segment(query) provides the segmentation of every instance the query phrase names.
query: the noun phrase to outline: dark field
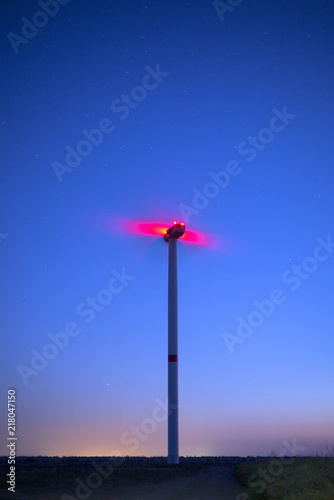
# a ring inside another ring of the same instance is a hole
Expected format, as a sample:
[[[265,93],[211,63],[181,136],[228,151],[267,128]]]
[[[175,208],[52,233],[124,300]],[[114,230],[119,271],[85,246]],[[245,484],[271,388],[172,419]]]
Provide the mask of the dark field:
[[[109,500],[146,498],[145,490],[147,486],[147,498],[171,498],[187,500],[189,496],[173,495],[174,485],[184,484],[185,490],[188,485],[209,483],[214,475],[226,476],[216,498],[239,500],[334,500],[334,457],[289,457],[284,458],[262,457],[180,457],[180,466],[167,466],[167,459],[163,457],[43,457],[18,457],[16,461],[16,483],[15,494],[8,491],[7,476],[9,469],[6,457],[0,457],[0,466],[1,478],[0,499],[35,500]],[[224,488],[230,480],[240,484],[233,477],[232,472],[248,490],[248,493],[231,494],[235,491],[240,491],[236,483],[230,490]],[[159,483],[165,495],[150,493],[158,490]],[[171,495],[167,493],[170,489]]]
[[[181,457],[179,466],[167,466],[167,459],[163,457],[148,458],[144,457],[53,457],[18,457],[16,461],[16,483],[15,494],[8,491],[7,476],[9,469],[6,457],[0,457],[1,484],[0,489],[0,499],[8,498],[30,500],[52,500],[91,499],[108,498],[113,499],[119,490],[127,486],[132,486],[157,483],[173,479],[204,474],[210,468],[217,466],[233,467],[239,463],[246,463],[254,458],[222,457]]]
[[[248,489],[251,500],[334,500],[334,457],[294,457],[287,459],[281,459],[272,457],[265,462],[260,463],[255,460],[251,463],[245,463],[238,465],[235,469],[235,473],[238,478]]]

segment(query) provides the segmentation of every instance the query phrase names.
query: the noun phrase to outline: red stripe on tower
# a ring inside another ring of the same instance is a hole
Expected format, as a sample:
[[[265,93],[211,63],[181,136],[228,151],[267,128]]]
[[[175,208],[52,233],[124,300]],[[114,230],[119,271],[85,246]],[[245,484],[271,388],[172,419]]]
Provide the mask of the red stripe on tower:
[[[178,355],[172,354],[173,355],[168,355],[168,362],[178,362]]]

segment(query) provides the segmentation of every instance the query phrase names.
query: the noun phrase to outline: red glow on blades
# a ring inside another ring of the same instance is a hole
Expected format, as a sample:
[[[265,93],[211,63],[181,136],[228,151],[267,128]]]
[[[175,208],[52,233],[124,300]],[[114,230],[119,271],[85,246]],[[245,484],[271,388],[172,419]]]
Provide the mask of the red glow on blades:
[[[120,235],[149,236],[162,237],[167,234],[167,230],[171,227],[170,223],[165,224],[160,221],[142,221],[110,216],[105,216],[100,218],[99,225],[103,230],[109,233],[114,233]],[[216,235],[203,233],[186,229],[180,238],[180,242],[189,243],[196,246],[206,247],[214,250],[226,252],[228,249],[228,241]],[[185,223],[181,222],[178,226],[185,227]],[[172,227],[178,224],[174,219]]]
[[[203,233],[187,230],[184,234],[182,239],[190,243],[205,246],[210,246],[210,237],[207,235]]]
[[[156,222],[149,223],[137,221],[125,221],[125,229],[127,233],[134,234],[151,235],[162,236],[166,233],[167,225],[163,225],[160,223],[154,223]]]

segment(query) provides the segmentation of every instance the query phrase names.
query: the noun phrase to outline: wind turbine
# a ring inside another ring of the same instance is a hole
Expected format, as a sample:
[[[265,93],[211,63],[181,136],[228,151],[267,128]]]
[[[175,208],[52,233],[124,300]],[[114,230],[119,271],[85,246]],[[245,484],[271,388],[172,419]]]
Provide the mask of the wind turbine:
[[[185,226],[184,222],[178,223],[175,220],[170,228],[165,224],[154,222],[143,222],[124,219],[119,219],[113,222],[107,222],[108,230],[112,229],[126,233],[141,235],[146,235],[163,236],[169,246],[168,269],[168,465],[179,465],[179,443],[178,420],[178,296],[177,273],[177,240],[181,237],[186,241],[193,244],[205,246],[217,249],[225,249],[225,245],[217,236],[207,235],[203,233],[189,231],[185,232]]]
[[[185,232],[185,225],[182,221],[179,225],[175,220],[173,226],[168,229],[164,235],[164,239],[169,245],[168,276],[168,464],[179,464],[179,445],[178,422],[178,296],[177,273],[177,239],[183,236]]]

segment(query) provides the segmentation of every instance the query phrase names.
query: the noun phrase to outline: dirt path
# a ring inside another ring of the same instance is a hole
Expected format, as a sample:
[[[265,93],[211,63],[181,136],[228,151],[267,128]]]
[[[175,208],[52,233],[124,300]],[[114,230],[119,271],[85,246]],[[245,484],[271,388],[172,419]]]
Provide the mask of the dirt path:
[[[116,491],[111,496],[101,492],[97,491],[92,495],[91,500],[248,500],[247,492],[233,475],[233,469],[228,467],[220,467],[212,467],[205,473],[169,481],[165,481],[158,484],[125,487]]]

